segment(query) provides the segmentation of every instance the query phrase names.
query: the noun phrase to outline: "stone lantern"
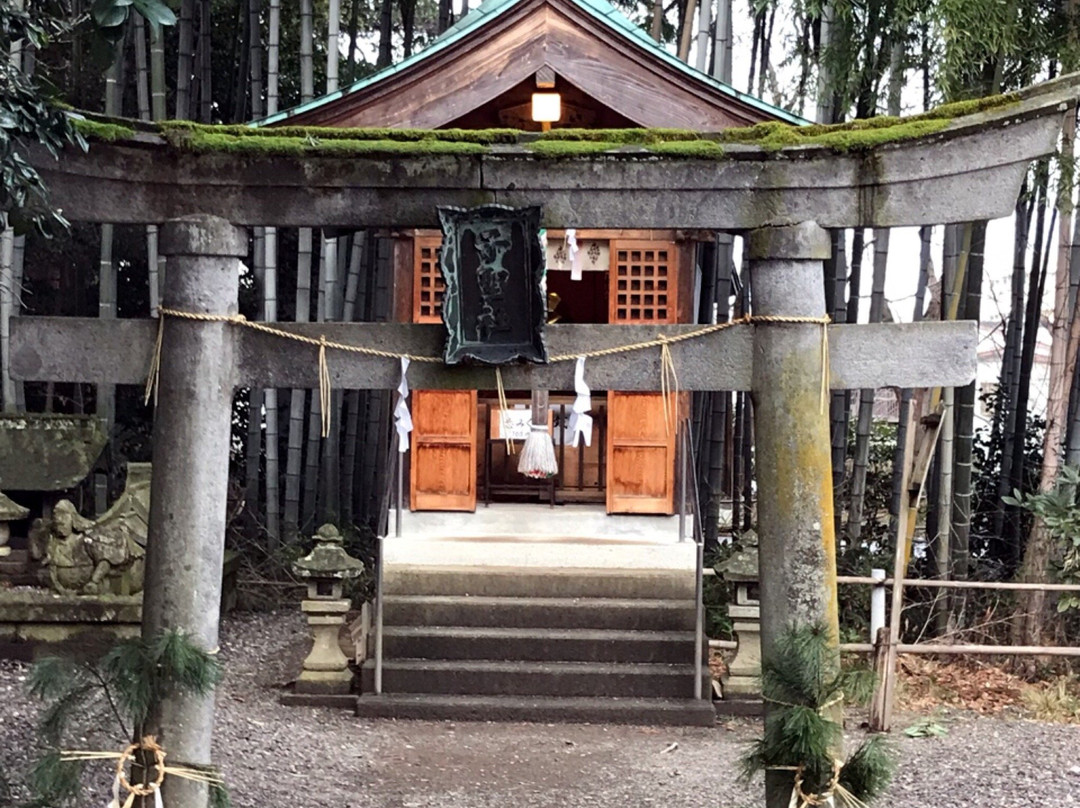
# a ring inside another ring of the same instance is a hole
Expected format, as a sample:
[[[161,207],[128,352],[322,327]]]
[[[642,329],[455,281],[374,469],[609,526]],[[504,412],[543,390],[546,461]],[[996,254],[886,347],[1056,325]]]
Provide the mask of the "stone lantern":
[[[365,569],[362,562],[348,555],[343,546],[343,539],[337,528],[330,524],[324,524],[315,535],[316,543],[311,553],[293,563],[292,567],[295,574],[307,582],[307,597],[302,603],[302,610],[306,615],[314,640],[312,650],[303,663],[303,670],[294,688],[297,694],[332,695],[346,695],[350,692],[353,676],[348,667],[348,660],[339,645],[338,638],[340,628],[350,607],[350,602],[342,597],[344,581],[359,577]]]
[[[10,538],[10,522],[16,521],[26,518],[29,514],[29,509],[19,505],[5,495],[0,491],[0,558],[7,556],[11,553],[11,548],[7,545]]]
[[[736,601],[728,606],[728,613],[731,618],[738,643],[736,654],[729,665],[727,673],[723,681],[724,698],[745,699],[761,698],[761,662],[758,540],[755,532],[750,530],[741,534],[740,539],[743,548],[717,566],[716,570],[724,579],[736,583]]]

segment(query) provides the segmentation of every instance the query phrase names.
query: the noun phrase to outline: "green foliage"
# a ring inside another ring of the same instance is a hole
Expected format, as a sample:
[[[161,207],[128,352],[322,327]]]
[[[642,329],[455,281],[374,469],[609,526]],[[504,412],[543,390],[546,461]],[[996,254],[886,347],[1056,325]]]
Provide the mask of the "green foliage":
[[[896,424],[882,421],[874,421],[869,437],[869,449],[863,500],[864,516],[858,542],[848,538],[840,542],[837,549],[837,574],[868,576],[873,568],[892,569],[895,540],[890,517],[893,483],[893,464],[897,435]],[[842,641],[863,642],[867,636],[872,587],[848,585],[841,587],[839,604]],[[847,443],[849,454],[848,469],[853,465],[857,421],[853,417],[849,423],[849,435]],[[850,471],[836,491],[837,500],[842,502],[850,499],[851,476]]]
[[[895,766],[893,756],[885,739],[881,736],[875,736],[857,747],[848,759],[841,772],[839,783],[849,792],[856,795],[864,795],[859,799],[871,800],[883,795],[891,780]]]
[[[923,717],[903,730],[905,735],[912,738],[940,737],[948,734],[948,728],[934,717]]]
[[[28,785],[33,796],[31,808],[52,808],[81,802],[79,780],[83,763],[61,760],[60,751],[75,733],[75,722],[103,711],[113,718],[117,749],[144,733],[144,723],[166,692],[179,692],[201,695],[209,694],[220,679],[221,673],[217,659],[180,631],[166,631],[149,640],[133,639],[121,642],[98,658],[78,661],[58,658],[45,658],[34,665],[29,678],[29,691],[45,704],[39,723],[39,736],[45,750],[29,774]],[[228,796],[222,787],[211,788],[214,805],[227,808]]]
[[[990,3],[979,0],[940,0],[930,6],[930,18],[941,45],[939,83],[946,98],[963,98],[999,91],[1004,88],[1018,88],[1032,83],[1047,60],[1067,58],[1066,25],[1062,6],[1026,0]]]
[[[159,0],[95,0],[90,10],[91,17],[101,32],[107,39],[116,42],[123,36],[125,23],[129,20],[132,11],[141,15],[153,26],[170,26],[176,23],[176,16],[167,5]]]
[[[1006,504],[1019,507],[1029,512],[1045,526],[1060,555],[1057,567],[1058,576],[1064,583],[1080,583],[1080,506],[1077,502],[1077,488],[1080,483],[1080,467],[1063,466],[1052,490],[1025,494],[1018,490],[1003,498]],[[1080,608],[1080,598],[1074,594],[1067,594],[1058,599],[1058,612]]]
[[[64,112],[51,104],[39,85],[13,59],[0,59],[0,175],[3,179],[0,189],[0,212],[6,214],[18,233],[36,227],[45,234],[67,227],[68,223],[49,203],[48,192],[38,172],[26,159],[27,151],[35,146],[43,147],[54,158],[65,145],[75,144],[85,149],[86,143]],[[16,43],[22,42],[22,47],[42,48],[50,37],[61,32],[61,27],[39,10],[28,12],[17,8],[10,2],[0,5],[0,37],[5,53]]]
[[[779,638],[773,651],[763,660],[762,671],[763,694],[768,706],[762,738],[753,744],[742,760],[742,773],[747,779],[760,771],[777,767],[802,770],[803,790],[808,794],[822,794],[826,792],[834,775],[835,752],[842,740],[842,727],[831,715],[830,710],[839,711],[841,703],[872,688],[865,672],[841,671],[827,627],[823,625],[791,627]],[[869,801],[883,792],[892,775],[892,758],[880,739],[873,739],[858,747],[839,771],[839,782],[856,800]]]

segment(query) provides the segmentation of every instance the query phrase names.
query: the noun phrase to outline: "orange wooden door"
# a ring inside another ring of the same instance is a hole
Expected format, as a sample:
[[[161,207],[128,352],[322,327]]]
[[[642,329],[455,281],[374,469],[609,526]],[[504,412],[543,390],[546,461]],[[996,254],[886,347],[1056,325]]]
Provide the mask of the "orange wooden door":
[[[475,511],[476,503],[476,483],[477,391],[417,390],[411,396],[413,430],[411,434],[410,505],[413,510]]]
[[[477,391],[413,390],[411,405],[414,429],[411,434],[410,507],[414,510],[475,511],[476,501]],[[441,235],[429,233],[416,233],[414,238],[413,323],[440,323],[444,285],[438,264],[441,250]]]
[[[671,514],[674,509],[676,426],[674,394],[670,398],[670,407],[665,408],[662,394],[612,391],[608,393],[606,505],[609,513]],[[611,243],[609,321],[613,323],[677,323],[677,302],[678,276],[677,245],[672,242],[617,240]]]

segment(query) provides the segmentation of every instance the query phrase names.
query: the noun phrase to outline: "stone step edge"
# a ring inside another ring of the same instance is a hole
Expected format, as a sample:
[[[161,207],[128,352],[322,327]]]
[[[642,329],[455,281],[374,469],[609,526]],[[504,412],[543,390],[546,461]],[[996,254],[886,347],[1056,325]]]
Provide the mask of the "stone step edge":
[[[714,727],[717,713],[709,700],[645,698],[529,696],[472,696],[429,694],[366,694],[356,699],[355,713],[359,717],[409,720],[613,724],[621,725]]]
[[[693,677],[693,663],[553,661],[483,660],[449,660],[417,658],[395,658],[382,660],[384,674],[388,671],[410,671],[451,673],[458,672],[542,674],[584,674],[608,676],[617,675],[666,676]],[[374,669],[374,659],[367,659],[363,664],[363,669]],[[703,676],[709,671],[704,662],[699,668],[699,673]]]
[[[468,603],[480,606],[515,606],[525,604],[541,606],[576,608],[599,607],[627,608],[632,607],[676,608],[697,609],[694,599],[674,598],[669,599],[633,598],[572,597],[567,598],[498,596],[446,595],[415,595],[385,594],[383,598],[384,604],[400,603],[404,604],[417,603],[456,604]]]
[[[696,635],[691,631],[667,631],[623,629],[561,628],[486,627],[482,626],[448,626],[434,625],[424,626],[402,625],[386,625],[384,629],[384,637],[459,637],[463,639],[491,639],[524,640],[533,639],[547,641],[570,640],[588,640],[596,642],[623,641],[693,643]]]

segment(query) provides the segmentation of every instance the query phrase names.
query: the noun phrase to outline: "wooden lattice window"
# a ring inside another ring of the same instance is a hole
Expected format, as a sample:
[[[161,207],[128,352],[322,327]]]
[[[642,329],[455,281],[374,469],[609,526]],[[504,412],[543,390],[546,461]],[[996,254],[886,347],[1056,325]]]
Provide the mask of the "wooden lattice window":
[[[627,323],[671,323],[677,321],[676,293],[678,284],[677,249],[675,243],[656,241],[612,241],[611,249],[609,321]]]
[[[413,323],[441,323],[441,309],[445,285],[439,265],[442,240],[440,235],[418,235],[414,239]]]

